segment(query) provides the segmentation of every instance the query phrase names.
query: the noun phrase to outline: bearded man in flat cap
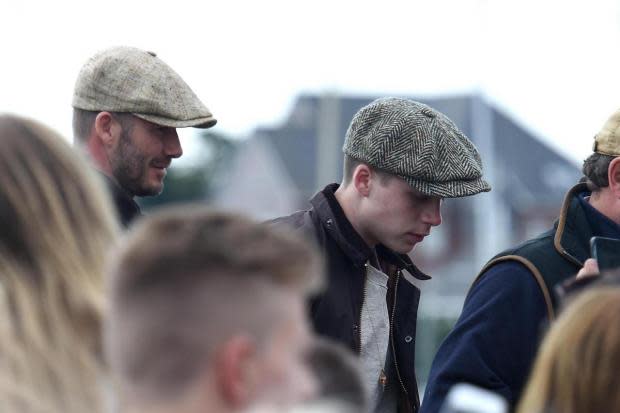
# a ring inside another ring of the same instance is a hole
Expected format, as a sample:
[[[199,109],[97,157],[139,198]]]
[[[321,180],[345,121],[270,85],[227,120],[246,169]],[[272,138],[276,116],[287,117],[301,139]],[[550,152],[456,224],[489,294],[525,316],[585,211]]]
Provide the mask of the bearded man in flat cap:
[[[360,356],[365,381],[375,412],[417,411],[420,404],[414,368],[416,321],[420,290],[410,282],[412,276],[421,280],[430,278],[416,267],[407,254],[441,223],[440,207],[443,198],[464,197],[491,190],[489,184],[483,180],[481,159],[474,145],[446,116],[423,104],[404,99],[384,98],[375,101],[360,110],[354,117],[347,132],[344,147],[344,171],[342,184],[330,184],[310,200],[312,208],[273,221],[277,225],[290,225],[313,236],[321,246],[328,262],[328,285],[325,291],[311,302],[311,318],[317,332],[344,344]]]
[[[183,152],[176,129],[185,127],[208,128],[216,124],[216,119],[190,88],[175,71],[153,53],[130,47],[115,47],[97,53],[82,67],[75,85],[72,105],[74,109],[73,119],[74,139],[83,148],[97,170],[103,174],[109,186],[122,224],[126,226],[141,213],[135,197],[158,195],[163,189],[163,181],[173,158],[179,158]]]

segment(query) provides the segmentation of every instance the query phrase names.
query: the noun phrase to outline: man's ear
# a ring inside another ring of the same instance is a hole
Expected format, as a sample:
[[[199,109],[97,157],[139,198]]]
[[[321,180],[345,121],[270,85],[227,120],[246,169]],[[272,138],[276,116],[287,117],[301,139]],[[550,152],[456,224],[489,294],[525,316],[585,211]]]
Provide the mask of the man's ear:
[[[369,195],[372,184],[373,172],[368,165],[364,164],[360,164],[356,166],[352,174],[352,183],[354,187],[363,197],[367,197]]]
[[[114,147],[116,144],[122,132],[122,127],[118,121],[108,112],[99,112],[95,119],[94,128],[95,135],[105,147]]]
[[[609,187],[612,192],[616,198],[620,198],[620,156],[613,159],[610,163],[608,169],[608,175]]]
[[[255,357],[256,353],[256,346],[253,340],[247,336],[236,336],[227,341],[217,353],[215,362],[217,386],[222,399],[235,408],[244,408],[248,406],[253,398],[255,393],[257,376],[256,371]]]

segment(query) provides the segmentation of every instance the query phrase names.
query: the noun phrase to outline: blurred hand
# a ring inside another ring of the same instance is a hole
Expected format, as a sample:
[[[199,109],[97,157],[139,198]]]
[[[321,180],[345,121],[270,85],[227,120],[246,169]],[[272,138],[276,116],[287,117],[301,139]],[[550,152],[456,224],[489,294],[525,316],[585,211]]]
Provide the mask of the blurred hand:
[[[599,274],[599,270],[597,261],[594,259],[590,258],[585,261],[583,268],[578,272],[578,273],[576,277],[578,279],[582,279],[587,277],[598,276]]]

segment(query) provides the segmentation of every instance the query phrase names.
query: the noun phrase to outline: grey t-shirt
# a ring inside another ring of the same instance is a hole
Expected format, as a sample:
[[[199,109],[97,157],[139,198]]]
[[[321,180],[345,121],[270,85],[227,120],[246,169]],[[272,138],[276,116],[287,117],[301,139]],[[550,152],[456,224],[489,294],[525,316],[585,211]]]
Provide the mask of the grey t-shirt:
[[[368,264],[365,285],[365,295],[361,313],[361,349],[360,354],[364,379],[370,402],[375,412],[388,413],[393,413],[397,411],[397,395],[393,380],[388,380],[388,385],[384,386],[380,383],[380,379],[383,374],[387,374],[388,369],[385,368],[386,357],[389,343],[390,325],[389,315],[386,300],[388,277],[385,273]]]

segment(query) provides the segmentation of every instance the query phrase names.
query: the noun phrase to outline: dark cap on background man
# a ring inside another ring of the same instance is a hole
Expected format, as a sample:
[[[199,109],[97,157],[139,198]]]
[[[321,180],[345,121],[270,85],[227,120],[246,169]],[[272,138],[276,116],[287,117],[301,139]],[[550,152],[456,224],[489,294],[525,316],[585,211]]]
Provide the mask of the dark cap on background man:
[[[153,53],[130,47],[114,47],[97,53],[82,67],[75,85],[72,106],[76,108],[91,111],[102,111],[130,113],[147,121],[163,126],[178,128],[188,127],[207,128],[216,125],[216,119],[181,77],[169,66]]]
[[[605,155],[614,156],[620,156],[620,109],[611,115],[611,116],[606,122],[599,133],[594,137],[595,141],[593,147],[593,152]]]
[[[383,98],[376,100],[356,113],[347,132],[343,150],[346,155],[384,171],[401,177],[413,188],[427,195],[448,198],[462,197],[490,191],[491,187],[482,177],[482,162],[476,147],[454,123],[444,115],[428,106],[414,101],[398,98]]]

